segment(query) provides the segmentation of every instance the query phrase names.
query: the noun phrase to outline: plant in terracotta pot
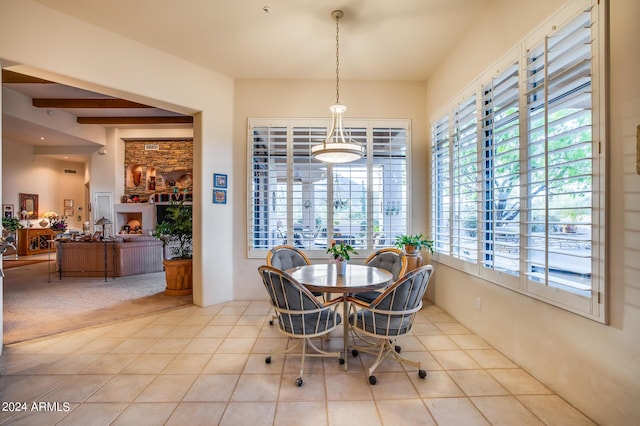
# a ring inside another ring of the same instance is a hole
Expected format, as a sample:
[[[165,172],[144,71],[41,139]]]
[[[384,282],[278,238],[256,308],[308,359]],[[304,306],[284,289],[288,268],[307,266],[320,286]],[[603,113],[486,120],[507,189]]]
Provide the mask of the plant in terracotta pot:
[[[395,246],[399,248],[404,249],[406,254],[412,254],[422,249],[423,248],[427,249],[430,253],[434,253],[434,241],[426,238],[421,233],[411,235],[407,234],[403,234],[396,237]]]
[[[186,295],[192,293],[192,243],[193,239],[192,220],[192,210],[190,206],[184,204],[184,200],[176,201],[172,200],[166,210],[166,215],[164,220],[158,224],[154,232],[154,236],[163,241],[166,247],[168,247],[172,257],[163,261],[165,267],[165,271],[167,286],[165,290],[165,294],[170,295]]]

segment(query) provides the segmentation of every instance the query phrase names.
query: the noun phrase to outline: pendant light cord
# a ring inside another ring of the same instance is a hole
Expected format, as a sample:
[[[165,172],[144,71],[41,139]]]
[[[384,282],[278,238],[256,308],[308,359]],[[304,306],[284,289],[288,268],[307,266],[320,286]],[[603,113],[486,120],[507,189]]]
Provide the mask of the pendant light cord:
[[[339,99],[339,24],[340,16],[336,16],[336,104],[340,104]]]

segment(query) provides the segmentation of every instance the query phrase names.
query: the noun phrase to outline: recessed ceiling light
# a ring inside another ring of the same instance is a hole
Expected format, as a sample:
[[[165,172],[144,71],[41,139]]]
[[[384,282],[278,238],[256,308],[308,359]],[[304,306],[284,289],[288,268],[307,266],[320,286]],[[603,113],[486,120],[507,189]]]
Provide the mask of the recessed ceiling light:
[[[40,140],[45,140],[45,137],[42,137],[41,135]]]

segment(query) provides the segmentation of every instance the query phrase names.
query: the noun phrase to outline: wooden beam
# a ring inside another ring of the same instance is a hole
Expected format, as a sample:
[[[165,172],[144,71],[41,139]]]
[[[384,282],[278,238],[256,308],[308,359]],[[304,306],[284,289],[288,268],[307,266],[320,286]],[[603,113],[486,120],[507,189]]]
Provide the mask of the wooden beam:
[[[14,72],[9,70],[3,69],[2,72],[2,83],[29,83],[34,84],[32,83],[43,84],[56,84],[56,83],[46,80],[26,75]]]
[[[193,124],[193,116],[155,116],[153,117],[77,117],[77,122],[80,124],[97,124],[101,125],[128,124]]]
[[[121,99],[111,98],[99,98],[95,99],[75,98],[34,98],[32,101],[32,106],[40,108],[153,108],[153,107],[146,105]]]

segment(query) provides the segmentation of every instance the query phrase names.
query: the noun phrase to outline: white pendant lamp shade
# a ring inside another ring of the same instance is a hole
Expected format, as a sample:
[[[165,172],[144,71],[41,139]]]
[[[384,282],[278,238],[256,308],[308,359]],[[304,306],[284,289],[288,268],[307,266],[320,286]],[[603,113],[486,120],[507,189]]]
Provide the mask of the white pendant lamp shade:
[[[339,103],[339,20],[344,16],[343,12],[339,10],[334,10],[331,15],[336,22],[336,103],[329,108],[332,113],[332,122],[331,129],[323,143],[313,146],[311,150],[312,156],[318,160],[329,163],[345,163],[361,159],[364,155],[364,147],[359,143],[345,136],[343,121],[343,115],[347,108]]]
[[[327,137],[323,143],[312,147],[312,156],[321,161],[331,163],[344,163],[354,161],[363,157],[364,153],[363,146],[347,137],[345,138],[342,120],[344,111],[346,111],[346,106],[339,104],[335,104],[330,107],[332,114],[332,127]]]

